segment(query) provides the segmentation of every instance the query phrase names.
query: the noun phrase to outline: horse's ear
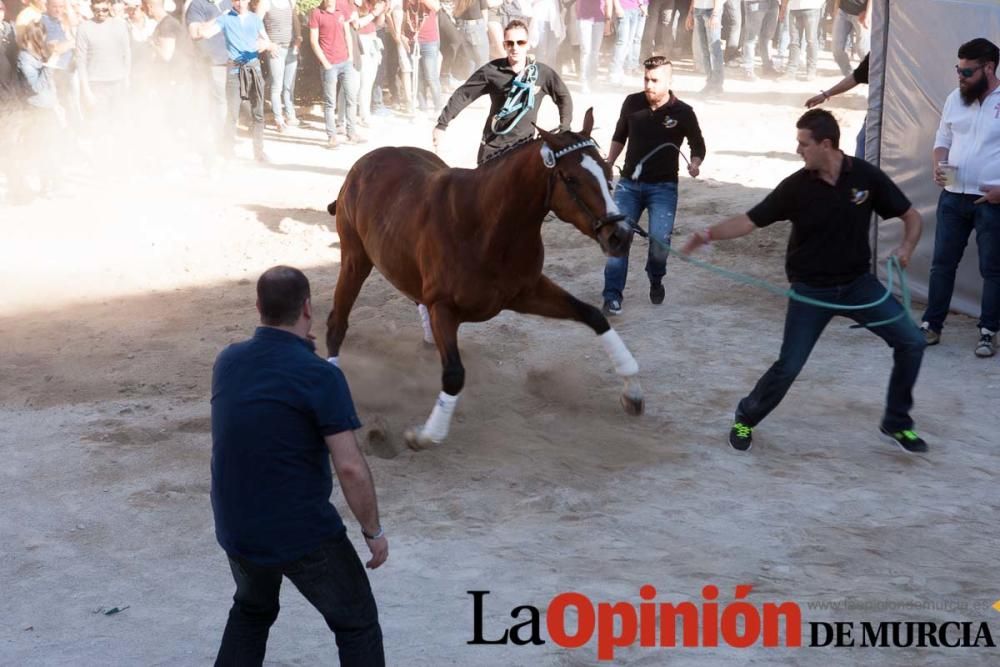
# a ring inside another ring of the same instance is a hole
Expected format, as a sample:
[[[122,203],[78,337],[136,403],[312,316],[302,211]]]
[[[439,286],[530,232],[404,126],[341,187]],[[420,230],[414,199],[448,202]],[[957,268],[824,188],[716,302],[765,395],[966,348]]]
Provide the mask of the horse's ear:
[[[535,125],[535,129],[536,129],[543,140],[547,143],[551,144],[553,141],[553,137],[554,137],[553,133],[547,131]]]
[[[586,137],[590,137],[594,124],[593,107],[589,107],[585,114],[583,128],[581,134]]]

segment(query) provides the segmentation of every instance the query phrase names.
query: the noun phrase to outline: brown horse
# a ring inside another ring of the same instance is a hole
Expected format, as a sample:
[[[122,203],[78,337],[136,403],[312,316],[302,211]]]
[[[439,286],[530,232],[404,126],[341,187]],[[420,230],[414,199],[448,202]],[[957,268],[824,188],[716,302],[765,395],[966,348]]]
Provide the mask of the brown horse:
[[[639,366],[600,310],[571,296],[542,273],[544,253],[540,227],[549,209],[600,244],[605,253],[617,257],[628,250],[633,231],[615,205],[609,187],[611,171],[590,138],[594,114],[588,109],[582,131],[556,134],[540,131],[541,137],[513,148],[473,170],[450,168],[432,152],[412,147],[390,147],[373,150],[354,164],[329,212],[335,216],[342,257],[326,339],[331,362],[336,364],[352,307],[373,265],[400,291],[419,304],[427,342],[435,342],[443,364],[442,391],[425,425],[407,432],[407,442],[414,449],[443,441],[465,378],[456,336],[461,322],[485,322],[504,310],[582,322],[594,330],[625,384],[620,402],[629,414],[643,413],[643,394],[637,376]]]

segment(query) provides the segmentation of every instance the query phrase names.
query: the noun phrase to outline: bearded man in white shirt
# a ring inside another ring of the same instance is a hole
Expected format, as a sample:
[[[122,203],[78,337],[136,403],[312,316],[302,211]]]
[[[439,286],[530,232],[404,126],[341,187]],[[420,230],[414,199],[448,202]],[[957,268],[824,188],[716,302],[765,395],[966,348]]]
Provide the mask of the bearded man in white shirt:
[[[997,45],[984,38],[976,38],[959,47],[956,69],[959,85],[947,98],[937,133],[933,153],[934,180],[943,189],[938,202],[934,252],[929,283],[928,304],[921,327],[928,345],[938,344],[953,292],[956,271],[972,231],[976,232],[980,271],[983,281],[980,318],[978,323],[979,337],[974,353],[981,358],[995,355],[1000,324],[1000,82],[996,76],[1000,50]]]

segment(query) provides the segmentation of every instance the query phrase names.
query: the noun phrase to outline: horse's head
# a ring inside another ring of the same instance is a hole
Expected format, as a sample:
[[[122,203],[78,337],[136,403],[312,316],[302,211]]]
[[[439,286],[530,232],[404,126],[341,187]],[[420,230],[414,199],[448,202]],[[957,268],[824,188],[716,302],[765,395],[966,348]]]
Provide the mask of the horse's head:
[[[593,108],[587,110],[581,132],[552,133],[539,129],[543,141],[541,159],[549,171],[548,205],[560,219],[570,222],[583,233],[599,242],[603,251],[610,256],[620,256],[628,252],[633,230],[614,202],[610,186],[612,176],[610,167],[601,156],[594,141],[590,137],[593,126]]]

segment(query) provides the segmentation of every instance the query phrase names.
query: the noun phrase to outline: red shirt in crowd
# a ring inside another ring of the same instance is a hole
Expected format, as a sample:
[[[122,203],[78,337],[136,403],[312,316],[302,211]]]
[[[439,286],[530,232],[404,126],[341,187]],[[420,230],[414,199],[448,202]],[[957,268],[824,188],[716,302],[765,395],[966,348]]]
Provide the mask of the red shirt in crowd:
[[[311,12],[309,20],[309,29],[318,29],[318,40],[320,47],[328,61],[334,65],[340,64],[348,59],[349,53],[346,41],[345,25],[350,19],[353,9],[353,4],[348,0],[336,0],[333,10],[331,11],[318,7]]]

